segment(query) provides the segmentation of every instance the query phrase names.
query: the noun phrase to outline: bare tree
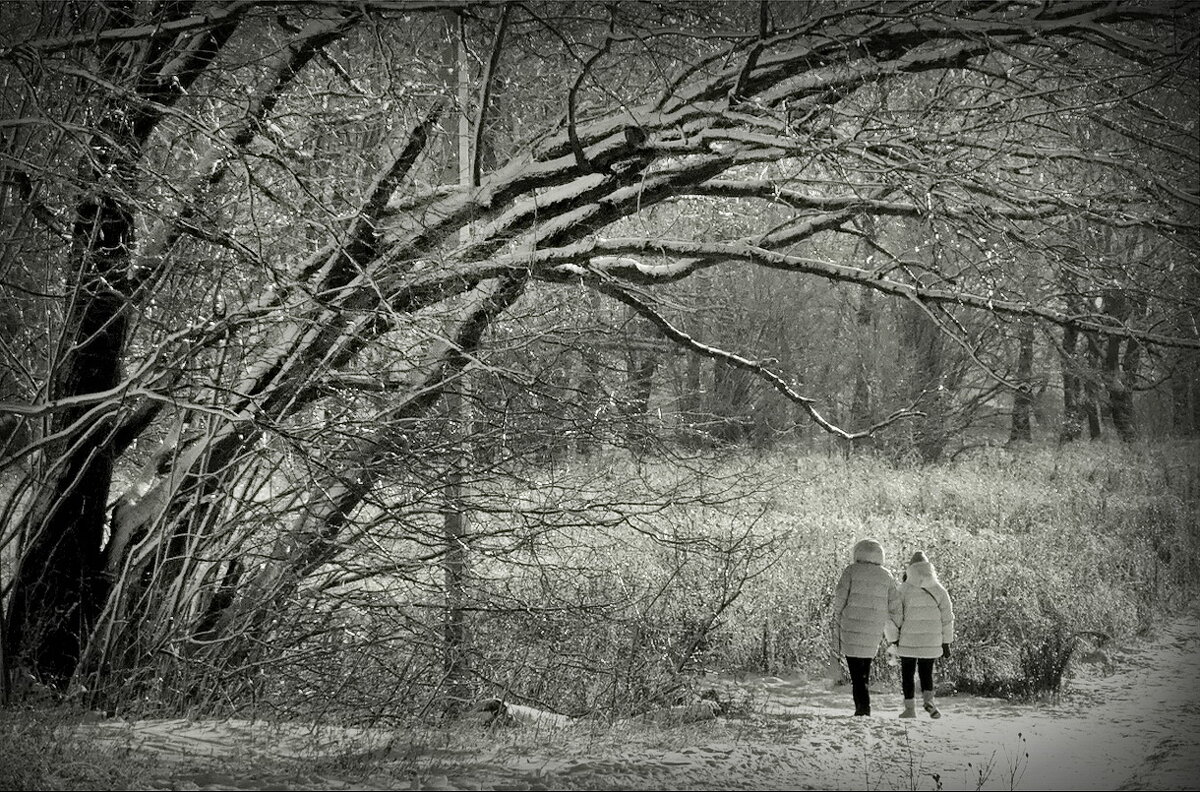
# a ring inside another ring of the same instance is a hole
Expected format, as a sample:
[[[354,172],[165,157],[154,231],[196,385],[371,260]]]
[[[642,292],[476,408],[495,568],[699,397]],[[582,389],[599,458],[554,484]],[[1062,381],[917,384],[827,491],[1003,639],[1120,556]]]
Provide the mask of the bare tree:
[[[60,687],[82,670],[101,680],[154,659],[189,659],[249,677],[271,653],[275,614],[330,563],[378,537],[383,513],[412,531],[455,448],[442,398],[468,368],[543,389],[515,368],[505,339],[528,337],[547,293],[562,293],[564,309],[599,298],[636,315],[660,342],[756,380],[834,435],[852,440],[913,413],[906,401],[877,406],[875,426],[836,426],[823,398],[773,361],[728,344],[715,321],[687,333],[663,289],[709,269],[760,269],[859,288],[909,304],[925,360],[921,392],[935,393],[940,345],[972,349],[968,317],[1000,315],[1127,345],[1118,357],[1132,371],[1132,348],[1200,349],[1198,337],[1173,319],[1196,300],[1170,301],[1138,265],[1120,272],[1144,309],[1122,312],[1079,301],[1117,273],[1084,245],[1062,268],[1079,282],[1068,295],[1013,289],[1021,259],[998,260],[981,229],[1038,250],[1080,216],[1095,228],[1134,229],[1184,268],[1196,267],[1196,9],[1189,4],[663,3],[513,5],[369,1],[353,4],[11,5],[0,61],[6,78],[5,236],[38,254],[2,285],[19,296],[25,276],[54,287],[24,298],[50,339],[41,363],[26,370],[21,400],[4,405],[5,447],[5,545],[20,562],[6,580],[6,654]],[[440,142],[457,135],[455,100],[428,53],[448,10],[461,16],[475,61],[472,180],[462,185]],[[643,214],[656,204],[685,214],[700,203],[762,208],[768,223],[712,239],[678,237]],[[938,255],[888,246],[885,223],[905,224],[939,240]],[[633,367],[638,411],[652,398],[656,359],[646,350]],[[16,132],[29,128],[64,138],[56,149]],[[417,542],[403,551],[418,571],[432,558]],[[504,114],[491,113],[486,91],[503,84]],[[849,250],[863,238],[872,258],[811,253]],[[864,216],[880,230],[863,236]]]

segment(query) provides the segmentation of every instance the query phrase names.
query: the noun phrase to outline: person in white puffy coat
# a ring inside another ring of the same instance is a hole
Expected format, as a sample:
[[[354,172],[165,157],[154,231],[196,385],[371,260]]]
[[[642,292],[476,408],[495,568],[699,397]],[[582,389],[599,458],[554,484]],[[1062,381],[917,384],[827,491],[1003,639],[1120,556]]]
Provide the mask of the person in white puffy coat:
[[[845,656],[850,675],[856,716],[870,716],[870,701],[868,683],[872,658],[876,656],[892,611],[898,608],[899,596],[898,585],[890,572],[883,567],[884,553],[880,543],[872,539],[864,539],[855,544],[853,551],[853,562],[843,570],[834,592],[834,653]]]
[[[915,718],[915,696],[914,671],[919,676],[925,711],[933,718],[941,717],[935,701],[933,677],[934,659],[949,656],[955,625],[952,601],[946,589],[938,579],[934,567],[923,552],[917,551],[906,568],[898,599],[890,614],[886,638],[895,648],[900,660],[904,707],[900,718]]]

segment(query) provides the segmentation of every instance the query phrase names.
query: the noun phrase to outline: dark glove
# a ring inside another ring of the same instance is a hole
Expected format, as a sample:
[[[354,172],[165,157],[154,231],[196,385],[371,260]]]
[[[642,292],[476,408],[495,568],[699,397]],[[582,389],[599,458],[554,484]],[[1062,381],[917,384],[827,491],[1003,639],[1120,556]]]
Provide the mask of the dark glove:
[[[951,654],[950,647],[949,643],[942,643],[942,658],[949,658]]]

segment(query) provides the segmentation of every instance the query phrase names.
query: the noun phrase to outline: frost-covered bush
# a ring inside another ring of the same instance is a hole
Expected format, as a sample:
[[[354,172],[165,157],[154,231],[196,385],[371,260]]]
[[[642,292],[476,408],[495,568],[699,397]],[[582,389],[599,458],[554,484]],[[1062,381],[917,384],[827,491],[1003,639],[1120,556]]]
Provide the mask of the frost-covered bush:
[[[429,546],[379,545],[385,559],[402,559],[411,569],[350,592],[338,589],[325,612],[302,600],[280,616],[278,638],[294,642],[295,650],[268,669],[262,705],[307,714],[371,721],[438,713],[448,698],[515,702],[576,716],[617,717],[703,697],[708,673],[822,674],[830,664],[833,589],[857,539],[873,536],[882,543],[896,578],[915,549],[926,551],[956,603],[957,634],[952,657],[938,664],[939,688],[1012,697],[1055,695],[1067,684],[1076,647],[1126,639],[1199,590],[1200,540],[1196,531],[1200,476],[1194,445],[1153,448],[1096,444],[1062,449],[990,450],[940,466],[900,466],[883,459],[785,453],[707,461],[705,493],[663,461],[605,468],[577,465],[532,483],[490,481],[492,510],[473,514],[468,571],[461,590],[464,658],[455,682],[446,661],[444,578],[434,524]],[[897,685],[896,672],[882,653],[872,671],[880,684]]]
[[[941,686],[994,695],[1029,697],[1060,692],[1067,674],[1079,637],[1102,641],[1128,638],[1151,624],[1155,614],[1168,610],[1200,590],[1200,538],[1196,532],[1200,471],[1194,443],[1159,447],[1100,444],[1018,451],[992,449],[946,465],[902,468],[873,459],[776,461],[811,473],[791,497],[778,503],[777,528],[790,531],[789,550],[738,606],[741,631],[727,639],[729,662],[746,669],[818,668],[828,660],[831,590],[855,540],[872,535],[884,544],[888,565],[898,577],[914,549],[926,550],[956,603],[957,639],[951,659],[939,663]],[[776,667],[758,666],[753,646],[759,642],[788,650],[771,655]],[[873,672],[882,679],[893,676],[886,664],[875,662]]]

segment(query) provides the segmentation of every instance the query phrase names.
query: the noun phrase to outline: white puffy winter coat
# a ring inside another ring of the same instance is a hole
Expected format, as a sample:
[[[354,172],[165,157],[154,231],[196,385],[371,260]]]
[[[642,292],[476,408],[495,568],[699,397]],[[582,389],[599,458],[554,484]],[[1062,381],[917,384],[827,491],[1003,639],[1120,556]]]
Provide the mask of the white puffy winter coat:
[[[898,603],[893,609],[887,631],[889,641],[899,640],[898,653],[900,657],[935,658],[942,655],[942,644],[954,642],[954,616],[951,598],[938,579],[931,562],[920,561],[907,566],[905,581],[900,585]]]
[[[836,653],[850,657],[873,658],[877,653],[890,612],[898,606],[898,587],[892,574],[882,566],[884,557],[882,547],[875,540],[862,540],[855,545],[852,564],[845,568],[835,589],[833,610],[835,621],[834,637]]]

